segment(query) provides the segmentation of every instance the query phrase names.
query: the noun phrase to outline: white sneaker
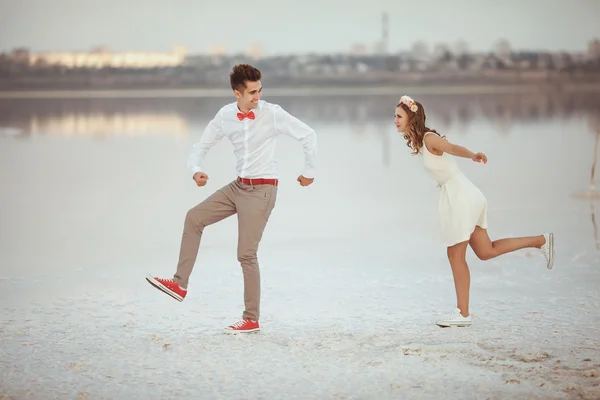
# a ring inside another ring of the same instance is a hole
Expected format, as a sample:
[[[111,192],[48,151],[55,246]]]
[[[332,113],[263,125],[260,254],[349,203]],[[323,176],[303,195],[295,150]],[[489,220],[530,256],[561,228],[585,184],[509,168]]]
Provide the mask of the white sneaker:
[[[436,320],[436,324],[442,327],[464,327],[471,326],[472,322],[471,315],[464,317],[461,314],[461,309],[456,308],[453,312],[444,318]]]
[[[541,251],[545,258],[547,262],[547,268],[552,269],[554,262],[554,254],[555,256],[554,247],[554,233],[548,233],[543,235],[546,241],[539,250]]]

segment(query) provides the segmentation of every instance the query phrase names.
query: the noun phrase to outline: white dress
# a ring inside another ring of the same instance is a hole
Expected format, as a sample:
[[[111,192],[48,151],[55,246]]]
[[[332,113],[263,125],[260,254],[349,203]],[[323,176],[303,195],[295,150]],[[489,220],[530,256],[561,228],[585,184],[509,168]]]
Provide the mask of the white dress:
[[[438,241],[445,246],[448,247],[461,242],[468,241],[476,226],[487,229],[487,200],[483,194],[460,170],[453,156],[445,153],[440,156],[432,154],[423,143],[420,153],[423,158],[423,168],[437,181],[440,192],[438,204]],[[429,132],[425,134],[436,134]]]

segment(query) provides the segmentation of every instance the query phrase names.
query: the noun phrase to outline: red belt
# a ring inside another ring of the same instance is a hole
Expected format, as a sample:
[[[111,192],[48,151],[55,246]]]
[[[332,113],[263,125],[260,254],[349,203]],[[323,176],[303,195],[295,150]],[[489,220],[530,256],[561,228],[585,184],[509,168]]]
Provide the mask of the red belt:
[[[245,184],[252,185],[271,185],[278,186],[278,179],[255,178],[244,178],[238,177],[238,181],[239,181]]]

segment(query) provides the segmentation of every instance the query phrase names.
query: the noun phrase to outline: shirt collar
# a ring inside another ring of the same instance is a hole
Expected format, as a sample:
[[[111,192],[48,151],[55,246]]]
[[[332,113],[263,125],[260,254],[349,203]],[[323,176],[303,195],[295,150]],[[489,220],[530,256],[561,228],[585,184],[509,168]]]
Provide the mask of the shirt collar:
[[[258,115],[263,105],[263,101],[261,100],[260,99],[257,105],[257,108],[253,109],[248,110],[250,111],[253,111],[255,115]],[[241,113],[241,111],[238,106],[237,102],[234,103],[234,109],[237,116],[237,113]]]

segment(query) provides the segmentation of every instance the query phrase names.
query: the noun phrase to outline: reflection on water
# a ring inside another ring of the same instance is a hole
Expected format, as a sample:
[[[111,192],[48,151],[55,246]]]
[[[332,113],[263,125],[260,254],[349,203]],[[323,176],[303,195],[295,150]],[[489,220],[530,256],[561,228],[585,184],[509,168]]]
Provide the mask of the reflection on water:
[[[595,216],[595,210],[594,201],[600,199],[600,193],[596,191],[595,178],[595,174],[598,158],[598,151],[600,140],[600,128],[597,129],[596,135],[595,144],[593,148],[593,154],[589,187],[589,191],[577,193],[573,196],[576,198],[583,199],[589,199],[590,207],[591,219],[594,233],[594,237],[596,245],[596,249],[600,252],[600,241],[598,235],[598,229]]]
[[[600,241],[598,235],[598,230],[595,215],[595,211],[594,204],[591,200],[590,203],[590,207],[591,217],[594,235],[594,237],[596,245],[596,250],[600,251]]]
[[[0,100],[0,169],[12,173],[2,175],[6,207],[0,211],[17,229],[6,230],[0,244],[20,246],[31,233],[28,227],[34,226],[40,243],[44,244],[66,217],[75,227],[92,218],[98,232],[110,236],[114,225],[122,222],[127,229],[137,225],[131,221],[137,218],[141,237],[153,231],[147,215],[162,216],[157,225],[168,225],[180,215],[166,215],[164,210],[178,214],[179,209],[171,206],[174,199],[181,199],[183,208],[188,206],[179,170],[188,148],[220,107],[233,98],[137,98],[133,99],[38,99]],[[485,169],[473,168],[470,172],[494,199],[494,214],[532,212],[532,220],[542,211],[560,218],[558,204],[570,195],[590,201],[590,208],[573,200],[569,206],[579,211],[579,224],[589,242],[589,219],[591,215],[595,247],[600,250],[594,203],[598,197],[594,184],[596,157],[592,157],[590,191],[574,193],[584,187],[582,176],[587,181],[589,150],[598,153],[600,137],[600,96],[588,93],[546,94],[531,93],[514,95],[424,95],[419,98],[426,106],[431,126],[460,136],[471,124],[478,127],[468,141],[474,146],[496,151],[494,160],[499,162]],[[320,147],[325,155],[323,173],[327,188],[320,192],[319,204],[338,204],[341,199],[352,199],[336,207],[337,217],[319,207],[310,211],[332,220],[330,226],[347,222],[346,213],[355,213],[356,203],[376,214],[375,219],[382,220],[398,213],[397,198],[408,208],[422,206],[421,190],[407,190],[422,183],[402,141],[392,127],[396,96],[317,97],[269,97],[267,92],[264,99],[276,103],[322,132]],[[212,157],[215,181],[230,173],[231,155],[228,148]],[[51,179],[28,187],[24,182],[38,172],[38,165],[28,161],[42,159]],[[96,138],[138,136],[132,140],[113,140],[104,147],[87,140],[65,140],[75,136]],[[301,157],[297,147],[289,147],[283,142],[280,159]],[[99,211],[88,213],[86,201],[100,208],[117,207],[115,218]],[[337,183],[352,167],[352,178],[365,186],[356,191],[352,184]],[[45,203],[32,208],[38,213],[32,216],[26,205],[42,197]],[[582,130],[582,126],[597,135],[594,148],[592,136]],[[51,252],[59,253],[60,243],[53,243]],[[488,172],[497,186],[486,183]],[[161,136],[142,141],[142,135]],[[91,244],[80,251],[95,251]],[[138,181],[141,175],[153,179]],[[164,195],[169,199],[158,205]],[[16,258],[19,252],[15,249],[11,254]],[[68,239],[72,233],[63,232]]]
[[[17,130],[24,136],[38,134],[107,136],[111,135],[157,133],[172,135],[189,135],[191,126],[201,125],[214,116],[219,107],[234,98],[137,98],[133,99],[20,99],[14,100],[0,99],[0,130],[5,132]],[[499,133],[509,133],[514,122],[531,122],[582,117],[588,118],[591,130],[600,124],[600,97],[593,93],[537,93],[523,94],[513,94],[424,95],[418,98],[426,105],[428,117],[446,129],[465,126],[475,120],[487,120]],[[385,96],[321,97],[268,97],[268,91],[265,99],[279,104],[293,114],[307,121],[348,123],[353,134],[364,134],[367,124],[391,124],[394,108],[398,97]]]
[[[52,100],[32,101],[21,100],[17,101],[0,101],[0,132],[10,135],[26,137],[32,135],[83,136],[92,136],[99,137],[127,135],[163,134],[183,137],[189,135],[189,123],[185,116],[177,109],[149,103],[137,104],[133,102],[121,102],[117,100],[109,100],[97,103],[74,101]]]
[[[186,121],[179,115],[175,114],[168,115],[144,114],[132,114],[118,113],[110,115],[99,113],[87,114],[70,113],[59,116],[50,116],[43,119],[33,115],[23,131],[30,135],[45,134],[68,136],[86,135],[95,136],[130,135],[140,135],[160,133],[178,136],[187,136],[189,132]]]

